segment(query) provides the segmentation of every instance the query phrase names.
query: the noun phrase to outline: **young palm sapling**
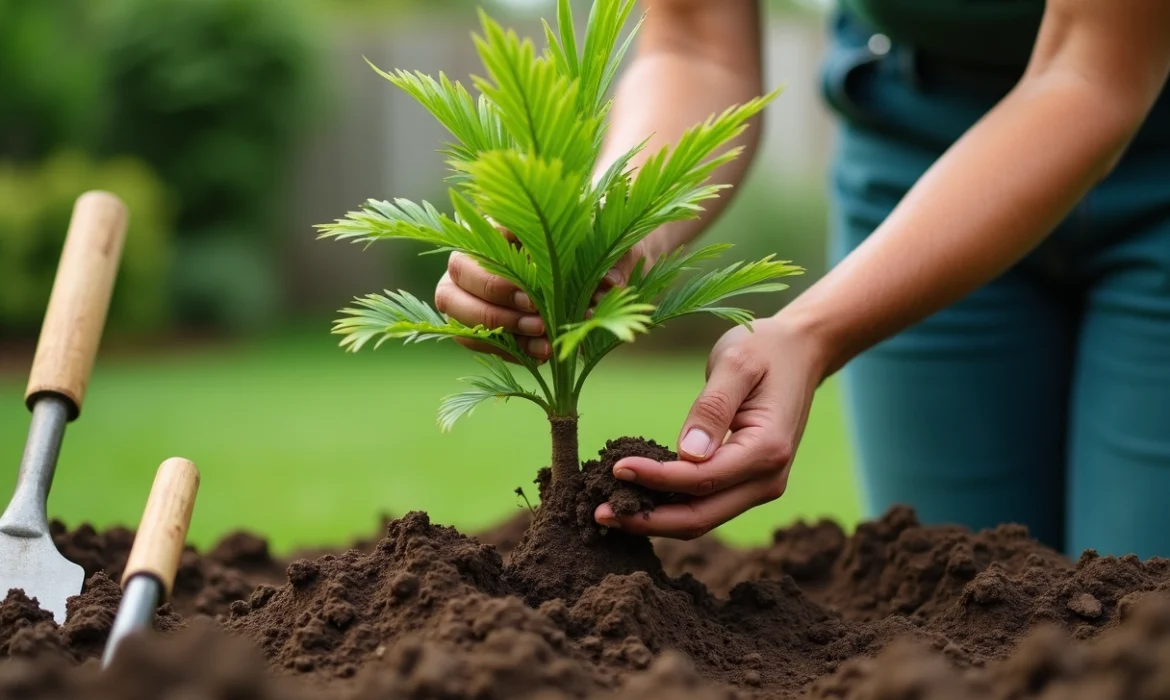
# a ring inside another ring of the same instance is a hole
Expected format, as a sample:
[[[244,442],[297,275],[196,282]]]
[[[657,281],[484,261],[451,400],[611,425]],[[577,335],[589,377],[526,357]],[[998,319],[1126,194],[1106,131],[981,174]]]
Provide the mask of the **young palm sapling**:
[[[472,389],[444,398],[437,417],[444,431],[486,399],[523,398],[539,406],[551,421],[553,483],[578,471],[577,406],[586,378],[610,351],[661,324],[694,313],[710,313],[749,326],[753,315],[726,302],[733,296],[786,289],[775,279],[801,272],[797,266],[769,257],[695,275],[674,287],[681,274],[697,272],[696,263],[716,258],[730,245],[711,245],[689,252],[679,248],[647,268],[639,263],[626,286],[613,288],[590,307],[605,274],[640,241],[662,225],[699,216],[702,202],[718,196],[722,186],[708,183],[711,172],[739,155],[740,148],[725,148],[776,95],[778,90],[731,108],[691,128],[674,146],[654,153],[636,169],[629,164],[646,142],[622,155],[594,179],[611,103],[607,93],[638,26],[619,44],[620,35],[634,7],[634,0],[599,0],[592,7],[579,48],[568,0],[559,0],[556,29],[544,23],[547,48],[538,53],[533,42],[505,29],[481,10],[482,32],[473,38],[487,76],[472,78],[478,97],[442,73],[436,79],[418,72],[374,70],[422,104],[455,138],[444,151],[450,170],[452,217],[425,202],[368,200],[360,209],[319,228],[322,236],[364,243],[399,238],[419,240],[441,251],[459,251],[528,294],[543,321],[553,352],[547,363],[539,363],[521,350],[515,337],[501,328],[470,327],[444,315],[403,290],[358,298],[333,328],[351,352],[395,338],[408,343],[441,338],[467,338],[481,341],[509,355],[533,377],[529,386],[517,379],[508,363],[493,354],[476,356],[488,374],[467,379]],[[515,244],[504,237],[497,226],[514,234]]]

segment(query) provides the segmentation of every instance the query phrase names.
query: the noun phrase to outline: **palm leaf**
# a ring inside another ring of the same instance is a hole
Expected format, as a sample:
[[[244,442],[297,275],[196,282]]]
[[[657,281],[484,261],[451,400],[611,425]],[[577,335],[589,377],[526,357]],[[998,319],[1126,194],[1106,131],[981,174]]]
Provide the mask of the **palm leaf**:
[[[438,423],[443,432],[449,431],[460,418],[471,413],[481,403],[490,399],[506,401],[510,398],[516,397],[530,400],[548,411],[548,404],[536,394],[525,389],[512,374],[505,362],[492,354],[475,358],[489,370],[489,376],[473,376],[461,378],[461,380],[472,385],[473,389],[443,397],[438,412]]]
[[[594,142],[601,120],[577,109],[579,82],[560,73],[553,58],[538,55],[531,40],[519,38],[514,31],[507,31],[480,10],[483,34],[474,37],[476,47],[490,78],[473,77],[474,84],[495,106],[502,124],[521,151],[561,161],[567,170],[588,171],[595,158]]]
[[[373,340],[376,348],[389,339],[400,339],[407,343],[458,337],[480,340],[506,351],[518,353],[519,349],[513,337],[499,329],[488,329],[482,326],[470,327],[446,317],[409,293],[400,290],[396,292],[387,291],[385,295],[373,294],[355,300],[356,306],[341,310],[345,317],[334,322],[333,333],[343,336],[340,344],[351,352],[356,352]]]
[[[554,32],[552,28],[547,21],[542,19],[542,24],[545,32],[547,48],[547,53],[552,59],[559,73],[571,79],[579,77],[580,65],[576,41],[574,24],[569,0],[558,0],[557,11],[558,32]]]
[[[486,220],[458,191],[452,190],[451,196],[458,220],[450,218],[425,201],[419,204],[403,199],[388,201],[368,200],[361,208],[332,223],[317,225],[321,238],[331,238],[369,244],[387,239],[411,239],[435,246],[438,251],[461,251],[471,256],[486,269],[509,280],[538,297],[534,289],[537,279],[537,269],[526,256],[509,244],[499,231]]]
[[[761,260],[747,263],[737,262],[725,268],[715,270],[688,280],[685,284],[671,291],[658,303],[652,318],[656,324],[693,313],[708,312],[744,325],[750,322],[752,316],[748,310],[716,305],[729,298],[745,294],[779,291],[787,289],[787,285],[769,281],[778,278],[801,273],[803,269],[786,261],[775,261],[769,256]]]
[[[580,71],[581,90],[577,107],[585,113],[594,114],[604,111],[602,106],[618,67],[641,23],[640,19],[623,44],[615,50],[617,40],[635,5],[634,0],[600,0],[592,5],[589,16],[583,44]]]
[[[535,266],[536,278],[548,299],[553,299],[575,268],[574,252],[591,234],[589,207],[580,195],[586,186],[586,173],[566,171],[559,161],[521,155],[511,150],[484,154],[474,162],[463,166],[469,174],[468,190],[475,205],[494,221],[514,234]]]
[[[641,298],[648,301],[653,301],[671,286],[682,272],[698,270],[696,263],[716,258],[725,251],[733,247],[732,244],[723,243],[709,245],[685,254],[685,248],[681,247],[657,260],[647,273],[643,274],[643,261],[639,262],[632,273],[629,285],[639,289]]]
[[[450,144],[446,154],[461,161],[469,161],[482,152],[510,147],[512,143],[508,133],[504,130],[499,116],[487,101],[482,99],[477,102],[459,82],[451,80],[441,71],[438,80],[417,71],[413,73],[401,70],[390,73],[380,69],[367,59],[367,63],[380,75],[411,96],[432,114],[460,143]]]
[[[716,155],[717,150],[742,133],[748,127],[748,120],[762,110],[780,91],[776,91],[731,108],[686,131],[674,148],[664,147],[647,159],[633,178],[614,176],[609,179],[607,189],[603,192],[604,202],[595,220],[595,239],[597,247],[605,251],[595,272],[598,280],[619,259],[650,232],[667,223],[694,218],[702,212],[701,203],[718,195],[724,186],[705,184],[715,169],[738,156],[741,148],[732,148]]]
[[[622,342],[632,342],[636,334],[646,332],[653,319],[649,314],[656,309],[653,305],[640,301],[638,291],[631,287],[621,287],[612,289],[604,295],[593,311],[592,316],[584,321],[566,325],[553,343],[559,350],[559,357],[563,360],[570,356],[594,330],[605,330]]]
[[[358,210],[348,212],[344,217],[327,224],[319,224],[314,227],[320,231],[319,238],[332,238],[368,244],[380,240],[400,238],[417,240],[443,248],[450,248],[454,244],[444,222],[444,216],[432,205],[425,201],[419,204],[403,199],[396,199],[392,202],[369,199]]]

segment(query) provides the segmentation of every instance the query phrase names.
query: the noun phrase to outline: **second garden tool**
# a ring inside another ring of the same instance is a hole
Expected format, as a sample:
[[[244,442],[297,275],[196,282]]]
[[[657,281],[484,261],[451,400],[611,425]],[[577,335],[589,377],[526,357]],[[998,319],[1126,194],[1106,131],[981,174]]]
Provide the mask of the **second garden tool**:
[[[190,522],[200,478],[194,463],[180,458],[170,458],[159,467],[122,577],[123,595],[102,659],[102,667],[108,666],[114,658],[117,648],[128,635],[152,626],[156,610],[171,594]]]
[[[108,193],[93,191],[83,194],[75,204],[38,343],[25,398],[33,416],[13,496],[0,521],[0,596],[15,588],[34,599],[60,623],[64,621],[67,597],[80,594],[85,577],[82,567],[60,555],[50,535],[46,505],[66,425],[79,417],[104,325],[125,237],[127,210],[120,200]]]

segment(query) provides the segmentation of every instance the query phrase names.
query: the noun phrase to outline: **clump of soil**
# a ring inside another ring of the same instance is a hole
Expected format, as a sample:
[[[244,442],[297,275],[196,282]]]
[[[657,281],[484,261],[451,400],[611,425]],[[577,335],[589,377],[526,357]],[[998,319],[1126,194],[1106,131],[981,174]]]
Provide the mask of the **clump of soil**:
[[[205,553],[186,551],[173,602],[160,610],[154,633],[133,638],[112,668],[102,674],[95,668],[121,595],[117,583],[133,536],[127,529],[53,528],[59,548],[86,568],[88,579],[61,626],[18,590],[0,604],[0,697],[42,700],[168,697],[390,700],[655,700],[839,699],[868,700],[1056,700],[1170,698],[1170,677],[1158,662],[1170,655],[1170,560],[1084,555],[1074,563],[1030,539],[1023,528],[1008,524],[981,532],[920,524],[910,509],[898,508],[848,534],[832,522],[802,523],[777,531],[767,547],[735,550],[708,536],[691,542],[652,541],[599,527],[591,513],[604,500],[633,515],[670,499],[611,478],[613,462],[630,453],[671,460],[673,453],[650,441],[612,440],[580,473],[553,486],[541,474],[541,505],[533,515],[525,510],[479,537],[468,537],[417,512],[384,520],[384,534],[333,552],[304,552],[285,560],[272,556],[262,538],[235,532]]]
[[[580,472],[553,482],[549,468],[541,470],[537,478],[541,503],[533,522],[511,551],[506,576],[511,587],[534,606],[556,598],[572,603],[588,588],[602,582],[607,576],[646,572],[655,582],[664,583],[667,579],[649,539],[602,527],[594,520],[594,512],[601,503],[609,502],[617,515],[631,515],[646,512],[671,499],[669,495],[615,479],[611,471],[618,460],[630,456],[641,456],[659,460],[675,459],[674,453],[650,440],[623,438],[609,441],[596,459],[584,462]]]

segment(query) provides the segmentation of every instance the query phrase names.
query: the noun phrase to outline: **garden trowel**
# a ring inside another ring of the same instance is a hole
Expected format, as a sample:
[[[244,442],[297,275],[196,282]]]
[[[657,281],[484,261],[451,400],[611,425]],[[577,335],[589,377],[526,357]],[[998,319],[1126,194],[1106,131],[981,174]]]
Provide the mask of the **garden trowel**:
[[[60,623],[64,621],[67,597],[80,594],[85,577],[82,567],[60,555],[50,535],[46,505],[66,424],[79,416],[105,321],[125,236],[127,212],[121,201],[109,193],[93,191],[82,194],[75,204],[44,319],[25,396],[32,420],[12,499],[0,519],[0,597],[12,589],[22,589],[29,598],[33,598]]]
[[[111,663],[121,642],[132,633],[151,628],[156,610],[171,594],[186,539],[200,478],[194,463],[181,458],[170,458],[159,467],[122,576],[123,596],[102,659],[103,668]]]

